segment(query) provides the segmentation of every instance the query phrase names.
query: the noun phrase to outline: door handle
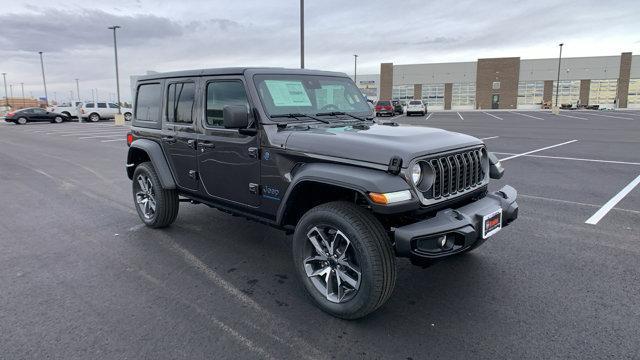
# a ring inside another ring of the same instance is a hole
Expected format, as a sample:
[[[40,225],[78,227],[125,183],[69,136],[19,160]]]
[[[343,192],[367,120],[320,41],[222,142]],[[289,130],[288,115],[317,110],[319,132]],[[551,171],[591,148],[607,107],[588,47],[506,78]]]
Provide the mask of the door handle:
[[[164,142],[170,143],[172,144],[176,142],[176,141],[175,137],[171,136],[163,136],[162,139]]]

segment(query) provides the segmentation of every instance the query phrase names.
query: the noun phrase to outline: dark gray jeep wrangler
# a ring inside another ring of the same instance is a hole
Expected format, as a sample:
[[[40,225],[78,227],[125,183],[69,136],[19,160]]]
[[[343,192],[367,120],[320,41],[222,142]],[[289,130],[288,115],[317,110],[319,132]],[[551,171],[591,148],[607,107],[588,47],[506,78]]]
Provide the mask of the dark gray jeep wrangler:
[[[293,252],[295,268],[310,297],[323,310],[337,317],[352,319],[363,317],[380,307],[391,296],[396,280],[396,257],[408,257],[414,264],[427,265],[440,259],[470,251],[517,217],[516,191],[510,185],[488,194],[487,187],[490,178],[501,178],[503,170],[497,158],[487,151],[483,142],[471,136],[425,127],[398,126],[394,123],[374,123],[371,109],[353,81],[343,73],[290,69],[256,68],[225,68],[157,74],[139,77],[135,89],[135,111],[128,143],[127,173],[133,184],[133,199],[139,216],[147,226],[158,228],[167,226],[175,221],[181,201],[200,203],[273,226],[293,234]]]

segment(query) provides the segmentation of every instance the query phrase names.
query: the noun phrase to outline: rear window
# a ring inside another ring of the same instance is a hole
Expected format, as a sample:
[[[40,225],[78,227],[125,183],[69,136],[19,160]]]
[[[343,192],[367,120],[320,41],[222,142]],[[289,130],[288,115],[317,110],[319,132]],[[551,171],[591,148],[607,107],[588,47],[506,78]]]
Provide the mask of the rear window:
[[[378,101],[377,104],[379,106],[390,106],[390,101]]]
[[[410,103],[408,104],[413,105],[422,105],[422,102],[420,101],[410,101]]]
[[[135,118],[140,121],[155,122],[159,122],[161,111],[161,85],[157,83],[152,84],[143,84],[138,87],[135,110]]]

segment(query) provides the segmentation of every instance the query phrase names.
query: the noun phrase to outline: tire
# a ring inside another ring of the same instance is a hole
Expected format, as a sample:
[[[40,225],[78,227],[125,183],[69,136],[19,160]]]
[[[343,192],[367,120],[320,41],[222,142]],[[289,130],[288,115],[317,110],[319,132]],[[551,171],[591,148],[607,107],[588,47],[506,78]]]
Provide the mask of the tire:
[[[130,112],[126,112],[125,114],[124,112],[124,117],[125,121],[131,121],[132,117],[132,114]]]
[[[151,162],[145,162],[138,165],[134,171],[132,187],[133,198],[135,207],[138,214],[143,223],[149,227],[156,228],[166,227],[175,221],[179,208],[179,204],[178,195],[176,190],[163,189],[158,176],[155,171]],[[143,189],[143,183],[148,189]],[[147,200],[146,205],[143,199]],[[151,208],[155,205],[155,209]]]
[[[60,116],[56,116],[52,122],[53,123],[58,123],[58,124],[63,122],[63,118]]]
[[[376,113],[376,117],[380,117],[380,113]]]
[[[17,119],[16,124],[23,125],[27,124],[28,123],[28,119],[24,117],[21,117]]]
[[[98,122],[100,119],[100,115],[96,113],[91,113],[88,117],[88,119],[92,122]]]
[[[62,115],[64,115],[68,118],[71,119],[71,115],[70,113],[65,111],[66,112],[62,112]]]
[[[297,226],[293,237],[293,252],[295,268],[309,296],[320,309],[334,316],[344,319],[355,319],[363,317],[379,308],[387,301],[394,289],[396,278],[396,269],[395,256],[387,233],[380,222],[368,211],[354,204],[347,202],[330,202],[311,209],[302,217]],[[314,244],[312,239],[319,239],[321,234],[327,242],[318,241]],[[325,256],[335,245],[334,254]],[[342,285],[337,284],[337,278],[341,278]],[[314,256],[327,249],[324,255]],[[326,286],[328,278],[332,286]],[[330,294],[327,288],[333,289]]]

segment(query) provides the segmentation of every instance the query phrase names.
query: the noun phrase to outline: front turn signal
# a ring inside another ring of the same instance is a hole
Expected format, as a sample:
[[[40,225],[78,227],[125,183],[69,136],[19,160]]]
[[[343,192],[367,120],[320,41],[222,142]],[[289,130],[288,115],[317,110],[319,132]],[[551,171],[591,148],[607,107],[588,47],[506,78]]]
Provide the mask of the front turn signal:
[[[412,199],[411,198],[411,192],[408,190],[404,190],[402,191],[392,192],[386,193],[382,193],[370,192],[368,195],[372,202],[382,205],[388,205]]]

